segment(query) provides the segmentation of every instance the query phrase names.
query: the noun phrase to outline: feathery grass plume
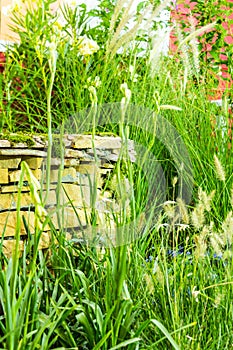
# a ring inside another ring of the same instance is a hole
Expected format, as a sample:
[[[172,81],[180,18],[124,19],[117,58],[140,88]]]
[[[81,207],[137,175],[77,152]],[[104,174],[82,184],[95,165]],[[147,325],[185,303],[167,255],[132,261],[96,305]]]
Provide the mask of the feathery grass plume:
[[[185,224],[189,224],[189,216],[187,208],[185,203],[181,198],[177,198],[177,203],[181,217],[183,221]]]
[[[203,34],[206,31],[210,29],[214,28],[217,22],[213,22],[213,23],[208,24],[198,29],[191,33],[181,41],[179,41],[178,49],[180,48],[194,38],[198,36]]]
[[[222,228],[223,232],[222,235],[224,242],[225,245],[232,245],[233,243],[233,222],[232,211],[230,211],[225,219],[222,224]]]
[[[210,236],[209,241],[210,239],[210,243],[216,255],[221,256],[223,253],[224,242],[220,234],[218,233],[212,233]]]
[[[175,208],[176,206],[176,202],[174,201],[167,201],[163,204],[163,208],[166,215],[169,219],[173,219],[176,214]]]
[[[118,19],[123,8],[127,1],[125,0],[118,0],[116,3],[113,14],[111,20],[109,29],[109,33],[111,36],[113,32],[116,25],[116,23]],[[128,8],[131,8],[132,4],[132,0],[128,6]],[[125,19],[124,20],[125,22]]]
[[[125,46],[133,41],[136,37],[139,29],[144,19],[147,18],[148,13],[150,15],[146,22],[147,27],[151,26],[150,25],[163,9],[164,9],[170,4],[170,0],[166,0],[161,4],[153,10],[153,6],[150,4],[147,5],[142,13],[138,16],[137,21],[135,21],[133,27],[129,30],[122,34],[123,29],[125,28],[131,18],[132,19],[136,13],[130,11],[132,7],[134,0],[126,1],[128,0],[118,0],[110,25],[109,36],[106,46],[106,56],[112,58],[116,53],[118,49]],[[119,18],[120,13],[121,9],[123,11],[122,16],[119,23],[116,28],[116,22]]]
[[[163,60],[163,55],[159,49],[163,44],[164,40],[164,36],[158,35],[158,34],[152,38],[152,47],[149,53],[148,64],[150,68],[150,74],[153,79],[155,75],[155,74],[159,74]],[[166,31],[165,27],[164,30]]]
[[[204,205],[204,209],[208,212],[210,212],[211,208],[211,203],[213,199],[215,194],[215,190],[213,190],[208,196],[207,193],[205,191],[204,192],[200,186],[198,189],[198,197],[200,202]]]
[[[152,294],[154,293],[154,283],[151,275],[147,273],[144,275],[144,279],[145,281],[146,287],[149,293]]]
[[[218,308],[220,305],[225,296],[225,295],[221,293],[217,293],[217,296],[216,294],[214,301],[214,305],[212,305],[216,308]]]
[[[200,301],[198,300],[198,296],[201,292],[196,290],[196,286],[194,286],[191,292],[192,296],[195,300],[196,302]]]
[[[188,51],[188,46],[186,45],[179,45],[178,48],[180,48],[181,52],[181,57],[184,69],[185,73],[186,71],[187,76],[190,76],[192,73],[192,67],[190,61],[190,57]],[[177,36],[178,42],[184,42],[184,37],[180,27],[177,23],[175,27],[175,28]]]
[[[183,89],[184,91],[187,85],[188,77],[194,74],[199,74],[200,69],[199,60],[199,53],[197,43],[197,36],[201,35],[202,33],[215,27],[216,22],[211,23],[196,30],[194,26],[194,21],[195,20],[191,19],[191,33],[184,38],[183,34],[178,24],[176,24],[175,28],[178,40],[178,44],[177,51],[181,50],[182,56],[182,63],[184,68]],[[192,57],[189,51],[190,47],[192,50]]]
[[[225,182],[226,178],[225,171],[220,161],[216,155],[214,155],[214,161],[215,169],[217,177],[220,181]]]
[[[205,222],[205,218],[204,211],[205,209],[203,204],[202,203],[198,203],[196,207],[193,210],[191,214],[191,221],[194,227],[198,230],[202,228]]]
[[[174,229],[174,225],[178,224],[176,223],[180,224],[180,214],[178,210],[177,209],[177,203],[174,201],[168,201],[163,204],[163,207],[165,214],[169,220],[170,222],[165,224],[169,227],[173,227]]]
[[[200,72],[199,52],[198,45],[198,41],[196,36],[195,36],[191,38],[190,43],[190,47],[192,52],[193,64],[194,70],[197,76]],[[196,30],[195,25],[195,20],[193,16],[189,16],[189,20],[190,24],[191,34],[195,33]]]
[[[160,109],[165,110],[171,110],[182,111],[182,108],[178,107],[179,106],[169,105],[160,105]]]
[[[152,272],[155,277],[155,281],[156,279],[158,283],[162,286],[164,286],[165,280],[164,272],[163,271],[160,266],[159,262],[159,258],[157,257],[154,262],[154,264]]]
[[[210,232],[210,227],[206,226],[204,226],[201,231],[200,235],[197,235],[194,237],[195,245],[194,255],[197,260],[205,258],[205,256],[207,248],[207,238]]]
[[[175,187],[178,181],[178,177],[176,175],[172,180],[172,186]]]

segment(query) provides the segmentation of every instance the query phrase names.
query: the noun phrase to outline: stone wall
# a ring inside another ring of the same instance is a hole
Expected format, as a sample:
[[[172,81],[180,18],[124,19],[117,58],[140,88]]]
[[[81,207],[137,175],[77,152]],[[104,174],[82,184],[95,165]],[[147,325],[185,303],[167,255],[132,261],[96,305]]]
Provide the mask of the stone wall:
[[[39,221],[35,214],[35,199],[30,191],[30,179],[21,171],[22,160],[27,163],[34,177],[39,181],[41,200],[44,204],[46,214],[51,220],[56,230],[62,229],[66,231],[69,238],[73,238],[71,231],[75,232],[77,239],[78,233],[83,234],[83,230],[87,229],[93,217],[93,208],[96,214],[96,226],[103,224],[106,219],[106,214],[113,225],[113,219],[111,215],[111,210],[118,211],[120,204],[113,198],[113,194],[107,185],[110,178],[113,183],[114,177],[113,173],[121,151],[121,138],[110,136],[95,136],[94,143],[94,149],[91,135],[64,135],[63,140],[63,146],[60,148],[58,136],[54,134],[54,144],[56,144],[52,152],[49,191],[46,196],[47,141],[40,136],[33,136],[30,142],[30,146],[23,142],[11,141],[14,137],[0,140],[0,235],[2,239],[2,247],[4,254],[10,255],[16,244],[15,235],[18,221],[20,239],[18,248],[23,251],[25,241],[37,231]],[[47,248],[51,242],[51,225],[45,224],[39,245],[40,249]],[[133,142],[128,139],[127,146],[127,154],[132,163],[136,160]],[[126,193],[129,194],[130,190],[129,180],[122,178]],[[64,152],[64,163],[61,167],[61,159],[58,155],[60,149]],[[61,183],[59,196],[56,195],[60,175]],[[27,221],[28,228],[24,226]],[[17,204],[19,200],[18,209],[17,215]]]

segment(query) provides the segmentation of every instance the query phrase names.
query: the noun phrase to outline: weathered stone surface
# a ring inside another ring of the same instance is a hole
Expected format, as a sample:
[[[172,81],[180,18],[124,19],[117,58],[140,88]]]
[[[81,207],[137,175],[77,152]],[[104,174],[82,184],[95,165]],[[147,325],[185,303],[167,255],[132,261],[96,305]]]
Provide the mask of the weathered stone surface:
[[[3,185],[5,186],[0,186],[0,194],[3,193],[7,193],[18,192],[18,186],[14,185]],[[23,186],[24,190],[28,191],[27,192],[29,191],[29,187],[25,186]]]
[[[16,240],[14,239],[12,240],[4,240],[2,244],[2,250],[5,256],[8,258],[12,255],[13,252],[15,252],[16,246]],[[21,252],[25,249],[24,248],[24,243],[21,239],[18,243],[18,251]],[[21,253],[19,254],[21,257]]]
[[[0,211],[6,210],[9,209],[16,209],[19,196],[20,196],[20,206],[21,208],[25,208],[34,207],[35,206],[35,202],[34,202],[30,192],[23,192],[18,195],[18,193],[13,192],[11,193],[0,193]],[[46,205],[56,205],[57,201],[56,195],[56,191],[54,189],[50,189],[50,190],[46,199]],[[44,201],[46,195],[46,191],[43,191],[42,196],[42,201]],[[62,204],[65,201],[63,200]]]
[[[18,185],[4,185],[0,187],[0,194],[3,193],[11,193],[16,192],[17,194],[19,189]],[[26,192],[30,192],[30,187],[27,185],[23,185],[21,189],[22,194],[23,193]],[[50,190],[55,189],[56,189],[56,185],[50,184]],[[46,189],[46,185],[44,183],[43,188],[44,191]],[[25,184],[27,183],[26,181]],[[1,196],[0,199],[1,201]]]
[[[4,184],[8,183],[8,169],[0,169],[0,184]]]
[[[11,143],[11,148],[24,149],[28,148],[28,145],[26,143],[20,142],[15,142]]]
[[[13,212],[0,212],[0,237],[4,236],[14,236],[16,232],[17,222],[17,215],[16,211],[11,211]],[[35,217],[33,212],[27,212],[21,211],[20,214],[20,236],[27,235],[27,233],[24,226],[22,217],[24,216],[31,232],[34,232],[34,223]]]
[[[92,163],[87,164],[83,163],[85,164],[80,164],[77,169],[78,172],[82,174],[98,174],[99,172],[99,167],[94,163],[90,164]]]
[[[74,228],[75,235],[74,239],[82,237],[79,218],[84,228],[84,235],[92,240],[99,230],[107,237],[109,233],[114,235],[115,227],[113,211],[117,215],[122,210],[120,202],[112,198],[112,191],[103,191],[103,184],[108,174],[112,172],[121,153],[122,141],[120,137],[106,136],[95,136],[94,149],[92,147],[92,135],[64,135],[62,145],[66,147],[65,152],[64,169],[62,175],[62,186],[59,199],[62,208],[59,212],[59,217],[62,221],[62,229]],[[20,164],[21,160],[26,161],[34,174],[42,184],[43,188],[42,200],[45,201],[46,178],[47,140],[39,136],[33,136],[35,145],[29,148],[24,143],[12,146],[8,140],[0,141],[0,234],[5,230],[6,236],[14,236],[16,224],[16,214],[15,210],[18,198],[18,183],[21,175]],[[57,198],[58,168],[61,164],[61,158],[52,158],[52,164],[50,190],[46,199],[45,208],[53,218],[57,230],[59,230],[56,212],[58,207]],[[34,204],[31,197],[28,179],[24,176],[21,192],[21,208],[26,211],[20,213],[20,236],[26,235],[22,219],[23,214],[29,223],[29,229],[33,235],[35,220],[33,211],[29,214],[26,210],[34,211]],[[38,249],[48,248],[51,243],[50,226],[46,225]],[[133,162],[136,158],[133,141],[128,140],[127,145],[128,158]],[[90,213],[93,205],[97,215],[97,228],[87,226],[91,218]],[[59,135],[54,135],[53,140],[59,145]],[[9,253],[14,247],[14,243],[9,243]],[[77,209],[79,220],[72,206]],[[11,212],[5,212],[11,207]],[[103,233],[107,227],[107,234]],[[90,238],[88,233],[90,230]]]
[[[120,155],[120,149],[111,149],[111,153],[115,154]]]
[[[14,171],[10,171],[9,174],[9,182],[18,182],[20,181],[20,177],[22,172],[21,170],[16,170]],[[32,170],[33,175],[39,180],[40,180],[42,175],[42,171],[39,169],[34,169],[36,170]],[[27,181],[26,175],[24,173],[24,177],[23,180],[26,181]]]
[[[90,161],[94,161],[94,157],[82,150],[68,149],[66,149],[65,152],[65,157],[68,158],[78,158],[80,160]]]
[[[29,146],[31,147],[29,148],[39,148],[39,149],[47,147],[47,140],[43,137],[38,135],[34,135],[30,137],[29,136],[29,140],[31,138],[33,144]],[[11,141],[7,139],[3,139],[1,140],[0,141],[0,148],[10,148],[8,147],[15,148],[28,148],[28,147],[27,143],[23,142],[11,142]],[[17,134],[12,134],[12,136],[16,136],[17,138]],[[3,135],[0,136],[4,137]]]
[[[51,232],[49,231],[45,232],[42,232],[40,238],[39,242],[38,249],[46,249],[50,247],[52,239],[51,240],[52,236],[51,238]]]
[[[90,204],[90,189],[88,186],[84,186],[69,184],[63,184],[60,193],[60,205],[71,206],[71,202],[74,206],[81,207],[85,206]],[[18,197],[18,193],[0,193],[0,211],[11,209],[16,209],[17,205]],[[20,204],[21,208],[25,208],[34,207],[35,204],[31,196],[30,192],[20,193]],[[57,206],[57,200],[56,191],[51,188],[47,196],[45,206]],[[43,191],[42,196],[42,201],[45,201],[46,191]]]
[[[24,157],[23,160],[27,163],[31,170],[32,169],[39,169],[41,166],[44,159],[45,158],[39,157]]]
[[[72,142],[73,141],[69,139],[69,135],[63,135],[63,145],[67,148],[71,147]]]
[[[11,239],[9,240],[3,240],[2,249],[5,256],[9,258],[15,250],[16,248],[16,241],[15,239]],[[42,232],[42,234],[41,234],[38,246],[38,249],[46,249],[50,247],[51,243],[51,233],[49,232]],[[18,244],[19,257],[20,256],[21,256],[24,249],[25,243],[25,241],[20,240]]]
[[[32,156],[45,157],[47,156],[47,152],[41,150],[29,149],[14,149],[10,148],[12,149],[0,149],[0,155],[5,156]]]
[[[18,198],[18,194],[16,193],[8,193],[6,194],[0,194],[0,211],[10,209],[16,209],[17,205]],[[24,207],[28,207],[33,204],[32,203],[31,197],[29,193],[22,193],[20,196],[20,202],[21,208]]]
[[[65,189],[61,191],[61,199],[60,197],[61,203],[63,203],[67,206],[71,206],[71,201],[73,206],[78,207],[91,206],[90,189],[88,186],[83,186],[71,184],[65,184],[67,183],[63,184],[63,189]]]
[[[97,149],[116,149],[121,148],[121,138],[119,137],[107,137],[95,136],[94,139],[94,147]],[[78,135],[73,139],[72,146],[73,148],[82,149],[91,149],[92,147],[92,135]]]
[[[9,174],[9,182],[17,182],[21,179],[20,178],[22,171],[20,170],[16,170],[14,171],[10,171]],[[25,173],[24,176],[23,180],[25,181],[26,179]]]
[[[78,167],[80,163],[80,160],[78,159],[71,158],[69,159],[65,159],[64,162],[64,166],[69,167]]]
[[[77,170],[73,167],[67,167],[69,168],[64,168],[62,171],[62,182],[63,182],[63,179],[67,178],[68,180],[69,176],[71,179],[75,179],[76,177]],[[53,183],[57,183],[58,181],[59,173],[59,169],[52,169],[50,175],[50,182]],[[68,181],[64,181],[65,182],[70,182]],[[75,181],[70,181],[72,182],[74,182]]]
[[[0,148],[7,148],[11,146],[11,145],[10,141],[6,140],[0,140]]]
[[[69,183],[73,184],[84,185],[89,186],[90,182],[89,178],[93,178],[93,176],[88,174],[82,174],[78,172],[75,168],[76,167],[70,167],[68,168],[64,168],[62,175],[62,183]],[[58,182],[59,169],[53,169],[51,170],[51,174],[50,183],[54,185],[52,186],[57,186]]]
[[[51,166],[58,167],[60,166],[62,162],[60,158],[54,158],[54,156],[51,160]]]
[[[111,154],[111,150],[99,149],[94,149],[96,150],[90,149],[86,149],[86,151],[85,149],[86,153],[93,156],[96,155],[100,158],[103,158],[108,155]],[[119,153],[119,150],[118,151]]]
[[[48,143],[48,141],[46,140],[47,139],[38,135],[34,135],[33,137],[34,145],[30,148],[43,148],[47,147]]]
[[[91,185],[97,187],[101,187],[103,183],[100,172],[100,168],[94,163],[92,163],[87,164],[80,164],[80,165],[77,169],[79,174],[80,173],[82,175],[86,175],[88,183],[87,181],[87,183],[88,187],[91,183]]]
[[[49,212],[49,215],[56,229],[59,229],[58,217],[59,215],[60,223],[62,228],[73,228],[82,226],[86,226],[88,224],[86,220],[86,216],[87,215],[87,217],[90,217],[90,209],[86,209],[86,214],[85,216],[85,211],[78,208],[76,208],[76,213],[73,208],[69,207],[65,207],[56,212],[56,208],[50,208],[51,212]]]
[[[44,202],[46,198],[45,206],[52,206],[57,204],[57,201],[56,190],[49,189],[51,190],[48,193],[48,195],[46,195],[46,191],[43,191],[42,196],[42,201],[44,204]]]
[[[110,174],[112,169],[110,168],[100,168],[100,173],[104,175],[109,174]]]
[[[110,169],[114,169],[115,165],[113,165],[113,164],[109,162],[109,163],[104,162],[101,166],[101,168]]]
[[[37,169],[33,170],[32,168],[32,173],[36,178],[36,179],[40,180],[42,176],[42,172],[41,169]]]
[[[0,168],[3,169],[17,169],[21,161],[21,158],[17,157],[16,158],[8,157],[0,157]]]
[[[110,163],[110,161],[114,162],[118,162],[117,161],[119,158],[120,157],[116,154],[110,154],[104,157],[105,161],[109,161]]]

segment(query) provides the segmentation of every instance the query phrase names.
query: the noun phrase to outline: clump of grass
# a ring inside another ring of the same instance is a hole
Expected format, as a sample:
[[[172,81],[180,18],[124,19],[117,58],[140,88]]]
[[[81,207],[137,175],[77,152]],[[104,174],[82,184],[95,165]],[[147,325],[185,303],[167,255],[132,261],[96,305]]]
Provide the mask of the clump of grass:
[[[88,28],[85,21],[88,17],[84,6],[73,9],[65,8],[64,14],[68,21],[64,28],[69,39],[59,42],[49,61],[43,50],[55,20],[49,10],[50,1],[40,1],[45,6],[34,12],[28,11],[29,22],[15,19],[20,28],[21,44],[9,51],[6,69],[1,77],[3,90],[1,105],[2,113],[1,128],[13,131],[23,130],[49,132],[72,114],[88,107],[95,108],[97,103],[121,102],[122,93],[119,87],[123,84],[132,104],[144,106],[154,113],[159,113],[174,126],[187,148],[194,171],[194,190],[189,204],[177,195],[180,174],[169,150],[156,139],[156,118],[141,115],[141,128],[132,125],[125,128],[123,117],[120,125],[112,125],[110,116],[108,125],[101,126],[101,132],[127,135],[144,145],[161,162],[163,171],[167,175],[164,211],[151,222],[145,212],[137,239],[127,245],[102,249],[67,239],[65,229],[56,232],[36,194],[37,185],[31,181],[31,190],[37,205],[36,237],[32,235],[25,220],[28,238],[23,254],[19,256],[18,251],[9,259],[3,256],[0,287],[2,315],[0,321],[0,343],[4,349],[49,349],[70,348],[111,350],[120,348],[139,349],[189,348],[194,349],[228,349],[232,347],[233,310],[231,301],[233,296],[232,279],[232,177],[232,150],[223,150],[221,134],[213,121],[223,111],[207,101],[208,91],[215,85],[207,71],[203,70],[206,81],[199,80],[194,84],[191,74],[187,74],[190,63],[178,62],[171,57],[164,58],[163,70],[152,72],[150,50],[141,58],[136,56],[134,51],[120,55],[116,53],[120,46],[136,38],[143,11],[131,32],[118,36],[130,17],[130,8],[122,8],[123,1],[119,1],[116,7],[110,6],[109,15],[106,10],[102,28]],[[147,178],[141,169],[127,166],[124,170],[134,188],[135,194],[131,204],[133,214],[138,215],[145,209],[149,181],[155,176],[147,169]],[[99,45],[99,50],[92,55],[81,56],[77,39],[85,34]],[[46,223],[50,225],[52,241],[49,253],[38,250],[38,240]],[[197,60],[196,43],[192,42],[198,33],[193,30],[189,37],[180,40],[180,48],[189,43]],[[47,79],[56,60],[52,83]],[[127,230],[127,221],[122,220],[121,233]],[[16,240],[20,239],[19,220],[16,229]],[[36,45],[38,36],[42,37],[40,51]],[[199,71],[198,61],[193,60],[194,66],[197,75]],[[87,121],[80,118],[80,125]],[[152,208],[156,201],[151,199]],[[122,169],[118,166],[118,176]],[[115,187],[119,198],[119,188]],[[143,128],[147,124],[147,133]],[[100,5],[105,8],[105,1]]]

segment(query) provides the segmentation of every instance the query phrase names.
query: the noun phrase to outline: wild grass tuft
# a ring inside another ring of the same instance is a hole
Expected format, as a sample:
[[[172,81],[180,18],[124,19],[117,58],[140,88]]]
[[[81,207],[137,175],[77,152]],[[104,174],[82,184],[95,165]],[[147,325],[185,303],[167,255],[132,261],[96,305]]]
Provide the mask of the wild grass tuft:
[[[153,17],[169,3],[165,1],[156,8],[147,3],[138,12],[132,29],[127,29],[127,24],[132,19],[132,1],[109,2],[99,1],[100,8],[87,13],[85,4],[74,8],[67,6],[62,11],[66,21],[54,26],[59,16],[49,11],[52,0],[40,0],[37,9],[28,9],[25,22],[15,11],[13,17],[21,42],[7,51],[5,68],[1,76],[1,112],[0,131],[51,133],[72,115],[79,115],[78,123],[83,127],[88,119],[82,110],[88,108],[95,112],[98,104],[121,102],[123,93],[124,103],[119,125],[113,124],[109,115],[109,123],[96,129],[94,121],[86,131],[120,134],[125,142],[128,137],[145,147],[146,151],[141,163],[137,166],[119,161],[115,175],[107,184],[115,186],[114,194],[121,210],[111,213],[120,235],[129,232],[129,220],[137,218],[129,233],[138,237],[132,243],[116,247],[97,247],[86,244],[81,240],[69,239],[61,221],[58,233],[54,228],[38,195],[38,184],[30,180],[36,215],[35,235],[30,231],[26,216],[23,221],[28,236],[22,256],[17,251],[20,240],[20,195],[18,205],[18,218],[16,230],[16,250],[12,257],[6,257],[1,250],[0,297],[0,343],[2,349],[92,349],[111,350],[125,348],[130,350],[143,349],[231,349],[233,345],[233,296],[232,175],[233,171],[232,148],[225,147],[230,139],[217,122],[223,110],[208,100],[209,92],[215,88],[215,81],[197,53],[196,38],[202,31],[193,27],[191,34],[186,37],[179,31],[179,45],[184,57],[163,57],[158,70],[153,55],[158,55],[154,46],[152,52],[150,38],[144,56],[137,55],[138,51],[130,48],[131,41],[147,41],[138,31],[146,12],[152,11],[148,23],[153,25]],[[173,126],[184,143],[193,169],[192,195],[188,204],[181,195],[181,169],[176,169],[180,159],[173,159],[171,151],[173,133],[169,136],[162,130],[167,146],[160,141],[156,126],[158,113]],[[143,166],[148,160],[151,152],[165,174],[166,192],[157,212],[157,195],[150,197],[149,210],[147,205],[149,183],[157,176],[152,170],[152,162],[144,171]],[[125,125],[124,104],[146,107],[152,113],[135,115],[135,125]],[[38,244],[45,224],[51,227],[51,248],[41,252]],[[94,15],[99,17],[100,23],[92,27],[87,23]],[[199,62],[204,79],[194,79],[192,72],[199,74]],[[55,27],[61,31],[52,47]],[[88,54],[80,50],[81,43],[87,45]],[[192,61],[185,45],[191,45]],[[129,199],[125,193],[129,186],[132,193]],[[125,198],[129,212],[119,198]],[[228,118],[228,111],[224,109],[224,118]],[[212,29],[213,23],[202,30]],[[119,53],[123,46],[130,47]],[[135,126],[139,118],[141,125]],[[25,171],[30,173],[24,164]]]

